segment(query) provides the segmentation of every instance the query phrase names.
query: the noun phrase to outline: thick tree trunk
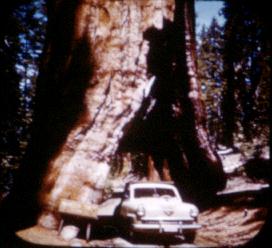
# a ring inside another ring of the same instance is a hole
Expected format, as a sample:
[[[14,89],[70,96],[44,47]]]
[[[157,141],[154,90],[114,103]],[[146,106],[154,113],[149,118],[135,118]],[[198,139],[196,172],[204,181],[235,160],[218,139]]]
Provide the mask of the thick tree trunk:
[[[38,119],[43,120],[40,124],[47,129],[46,133],[50,136],[54,145],[48,155],[48,167],[40,194],[41,204],[45,209],[51,211],[56,210],[62,198],[71,199],[84,203],[99,203],[109,169],[110,158],[115,152],[127,125],[133,118],[147,96],[154,81],[154,77],[148,75],[146,56],[148,52],[148,41],[144,39],[143,33],[150,27],[163,28],[163,18],[173,20],[174,1],[100,1],[90,0],[77,2],[58,1],[58,4],[52,5],[49,18],[48,42],[43,74],[40,79],[39,101],[46,105],[40,106]],[[48,109],[48,96],[51,96],[51,102]],[[48,127],[48,121],[44,120],[49,117],[50,127]],[[39,220],[43,223],[43,217]],[[40,140],[45,140],[48,136]]]
[[[127,140],[132,141],[149,155],[149,176],[157,180],[156,170],[160,173],[160,177],[165,180],[171,179],[190,190],[212,191],[222,188],[225,182],[222,166],[218,157],[211,149],[205,128],[205,115],[200,97],[200,91],[196,73],[195,55],[193,1],[176,1],[176,10],[174,1],[155,0],[136,1],[132,0],[122,1],[102,1],[94,0],[70,1],[48,1],[49,11],[49,21],[47,41],[41,73],[37,85],[37,93],[33,139],[25,165],[21,168],[23,172],[17,190],[23,193],[18,201],[30,214],[38,211],[36,199],[37,189],[41,189],[39,193],[39,202],[43,213],[39,219],[39,223],[53,228],[55,223],[49,214],[57,210],[60,200],[64,198],[88,204],[99,202],[108,174],[110,157],[119,149],[130,149]],[[23,195],[29,195],[25,201]]]

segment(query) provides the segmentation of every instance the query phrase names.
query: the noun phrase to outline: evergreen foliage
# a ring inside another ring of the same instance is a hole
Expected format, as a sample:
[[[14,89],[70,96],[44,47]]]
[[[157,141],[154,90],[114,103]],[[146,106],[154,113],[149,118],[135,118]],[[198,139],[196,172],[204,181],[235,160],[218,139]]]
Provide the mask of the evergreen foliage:
[[[204,26],[200,34],[198,50],[198,61],[199,77],[202,83],[203,98],[205,102],[208,122],[208,128],[214,145],[222,144],[233,148],[238,143],[252,143],[256,146],[264,146],[268,145],[269,131],[269,104],[271,69],[269,63],[271,56],[269,52],[271,47],[267,34],[267,20],[264,18],[265,12],[263,8],[255,8],[255,5],[248,4],[246,1],[226,1],[223,13],[226,19],[226,26],[221,28],[215,19],[207,29]]]
[[[12,171],[18,168],[22,160],[30,135],[30,125],[32,121],[33,104],[35,92],[35,82],[38,72],[38,61],[42,50],[44,39],[46,19],[44,1],[32,0],[34,1],[9,1],[9,4],[1,7],[0,14],[1,25],[0,32],[0,75],[1,79],[0,90],[0,112],[1,116],[0,127],[0,199],[2,194],[6,194],[12,184]]]
[[[200,42],[198,49],[198,75],[202,85],[203,99],[205,102],[207,117],[207,123],[212,142],[216,145],[222,140],[222,115],[220,105],[222,101],[222,93],[225,86],[225,79],[223,73],[223,54],[224,40],[223,35],[224,29],[218,23],[216,19],[213,19],[209,28],[203,27],[199,38]]]
[[[250,4],[246,1],[228,1],[225,3],[224,14],[227,20],[225,30],[224,65],[224,69],[227,80],[227,86],[224,95],[222,105],[224,128],[224,137],[230,137],[229,131],[233,132],[230,140],[225,140],[226,145],[231,145],[235,136],[233,136],[234,132],[240,133],[243,140],[248,142],[253,141],[254,138],[259,139],[262,135],[265,139],[264,142],[268,143],[268,119],[269,99],[271,70],[269,64],[270,55],[269,52],[271,45],[267,35],[267,21],[264,17],[266,13],[264,6],[260,7]],[[229,105],[233,100],[233,105]]]

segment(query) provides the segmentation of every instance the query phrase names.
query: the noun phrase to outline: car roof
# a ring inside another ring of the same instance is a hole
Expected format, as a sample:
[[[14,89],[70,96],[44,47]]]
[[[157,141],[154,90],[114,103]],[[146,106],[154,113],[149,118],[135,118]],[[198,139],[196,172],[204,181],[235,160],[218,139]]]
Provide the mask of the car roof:
[[[151,187],[171,187],[171,189],[174,185],[174,183],[170,181],[168,182],[169,181],[165,182],[167,181],[163,182],[137,182],[129,183],[130,186],[135,187],[144,187],[142,188],[146,187],[148,188]]]

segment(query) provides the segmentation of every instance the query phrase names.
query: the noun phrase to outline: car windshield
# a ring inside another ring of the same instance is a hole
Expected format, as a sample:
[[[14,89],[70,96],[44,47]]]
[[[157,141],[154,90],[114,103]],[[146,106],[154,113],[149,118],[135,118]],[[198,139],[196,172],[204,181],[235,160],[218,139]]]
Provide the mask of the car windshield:
[[[160,197],[166,195],[171,196],[169,197],[174,197],[176,196],[174,191],[172,189],[166,188],[136,188],[134,192],[134,196],[135,198],[150,197]]]

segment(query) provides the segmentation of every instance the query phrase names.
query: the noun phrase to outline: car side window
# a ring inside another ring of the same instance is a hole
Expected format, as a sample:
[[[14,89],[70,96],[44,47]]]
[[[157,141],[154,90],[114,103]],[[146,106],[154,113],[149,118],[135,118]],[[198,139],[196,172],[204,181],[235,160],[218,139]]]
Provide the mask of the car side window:
[[[134,191],[134,196],[135,198],[150,197],[158,197],[162,196],[167,195],[171,197],[176,197],[174,190],[167,188],[136,188]]]
[[[142,189],[135,189],[134,193],[134,197],[136,198],[147,197],[151,197],[155,194],[155,190],[151,188],[147,188]]]
[[[158,188],[157,191],[157,193],[159,196],[166,195],[173,197],[175,197],[176,196],[174,191],[171,189],[162,188]]]

